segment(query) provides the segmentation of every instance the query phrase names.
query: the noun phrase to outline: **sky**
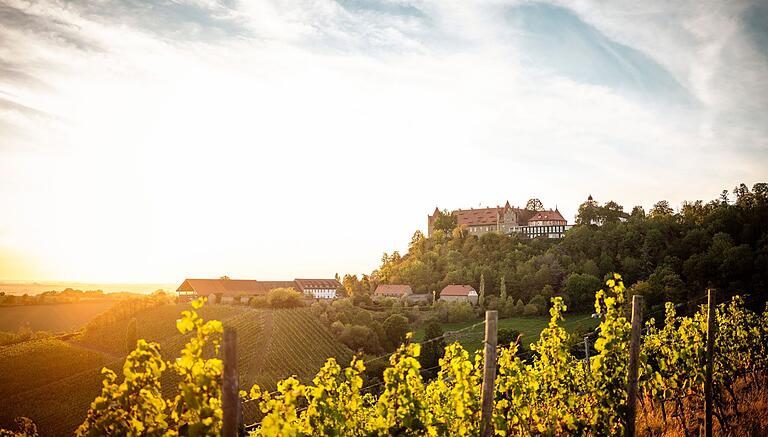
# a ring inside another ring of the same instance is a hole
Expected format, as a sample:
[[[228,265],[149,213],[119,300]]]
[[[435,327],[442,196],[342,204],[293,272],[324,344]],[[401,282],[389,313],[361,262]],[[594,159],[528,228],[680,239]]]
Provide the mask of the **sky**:
[[[427,216],[436,207],[452,209],[510,204],[521,206],[534,196],[572,221],[578,207],[590,194],[600,202],[615,200],[629,209],[665,199],[677,207],[683,200],[714,199],[724,189],[766,181],[768,161],[768,3],[757,1],[614,1],[290,0],[164,0],[34,1],[0,0],[0,279],[179,283],[184,277],[230,277],[270,280],[369,272],[378,267],[383,251],[405,250],[414,230],[426,231]]]

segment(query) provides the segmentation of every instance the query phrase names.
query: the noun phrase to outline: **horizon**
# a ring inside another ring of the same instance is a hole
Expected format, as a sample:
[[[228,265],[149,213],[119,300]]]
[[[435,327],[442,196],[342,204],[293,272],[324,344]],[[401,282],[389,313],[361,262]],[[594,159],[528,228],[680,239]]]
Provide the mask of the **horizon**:
[[[414,230],[426,232],[427,216],[434,210],[510,204],[521,206],[530,198],[539,198],[547,209],[557,207],[572,225],[578,207],[590,194],[601,204],[613,199],[628,210],[666,199],[676,210],[683,201],[710,200],[741,183],[751,186],[765,178],[768,162],[768,9],[760,2],[625,3],[520,1],[453,4],[432,0],[396,0],[244,3],[225,1],[67,3],[6,0],[0,16],[3,56],[0,62],[0,190],[0,276],[9,280],[97,283],[172,283],[186,277],[287,278],[369,273],[379,266],[382,253],[405,252]]]

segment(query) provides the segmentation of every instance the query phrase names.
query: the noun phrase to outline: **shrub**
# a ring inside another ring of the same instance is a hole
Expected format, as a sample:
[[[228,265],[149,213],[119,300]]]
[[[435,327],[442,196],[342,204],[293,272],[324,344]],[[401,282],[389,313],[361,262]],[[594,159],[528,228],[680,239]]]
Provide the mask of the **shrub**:
[[[548,308],[548,305],[546,300],[543,296],[536,294],[529,302],[529,304],[534,305],[538,308],[537,315],[545,314]]]
[[[269,307],[269,305],[265,296],[254,296],[249,300],[249,305],[255,308],[265,308]]]
[[[268,305],[272,308],[291,308],[298,307],[303,305],[303,295],[291,288],[276,288],[268,291],[266,298]]]
[[[530,304],[525,305],[523,312],[523,315],[528,316],[532,316],[539,315],[540,311],[539,307],[534,304],[528,303]]]
[[[405,316],[398,314],[392,314],[383,322],[383,328],[386,336],[385,341],[387,347],[393,349],[404,342],[406,335],[409,330],[409,321]]]
[[[515,342],[520,334],[519,330],[509,329],[499,329],[497,336],[497,343],[499,346],[508,347],[511,343]]]
[[[447,310],[447,322],[450,323],[470,321],[476,319],[476,314],[472,306],[469,302],[446,302]]]
[[[370,327],[361,325],[346,325],[339,336],[339,340],[354,351],[364,350],[372,352],[378,351],[381,349],[379,340],[375,333]]]

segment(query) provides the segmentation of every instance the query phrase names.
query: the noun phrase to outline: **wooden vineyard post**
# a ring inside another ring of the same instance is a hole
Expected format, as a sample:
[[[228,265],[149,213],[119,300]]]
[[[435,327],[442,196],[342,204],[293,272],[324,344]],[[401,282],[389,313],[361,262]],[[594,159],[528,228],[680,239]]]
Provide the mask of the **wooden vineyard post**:
[[[636,412],[637,402],[638,376],[640,341],[642,322],[642,314],[643,296],[634,294],[632,302],[631,331],[630,344],[630,352],[628,374],[628,386],[627,391],[628,395],[627,402],[627,413],[625,433],[626,437],[635,437],[635,431]]]
[[[223,372],[222,395],[223,424],[222,435],[225,437],[236,437],[238,434],[239,411],[239,393],[237,368],[236,333],[233,328],[225,328],[223,335]]]
[[[492,436],[494,429],[491,421],[492,417],[494,395],[494,386],[496,370],[497,325],[498,313],[494,310],[486,311],[485,324],[484,359],[483,379],[482,388],[482,399],[481,426],[480,435],[483,437]]]
[[[705,383],[704,387],[705,399],[705,437],[711,437],[713,434],[713,422],[712,418],[713,414],[713,357],[714,342],[716,333],[716,291],[713,289],[708,289],[708,304],[707,327],[706,352]]]

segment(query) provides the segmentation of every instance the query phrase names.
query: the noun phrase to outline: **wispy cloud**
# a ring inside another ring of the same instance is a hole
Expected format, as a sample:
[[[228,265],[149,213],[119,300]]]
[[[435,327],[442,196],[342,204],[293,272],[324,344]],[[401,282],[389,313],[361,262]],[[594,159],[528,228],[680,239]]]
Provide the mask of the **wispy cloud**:
[[[714,197],[722,188],[763,178],[768,167],[768,105],[765,8],[756,2],[540,2],[511,1],[463,2],[424,0],[145,1],[114,0],[74,2],[8,0],[0,5],[0,202],[13,212],[0,216],[0,245],[37,259],[54,276],[85,280],[172,280],[181,275],[227,273],[244,276],[290,276],[301,265],[305,275],[331,274],[337,270],[371,270],[383,251],[407,240],[408,231],[424,225],[425,214],[436,205],[454,207],[509,201],[520,204],[533,195],[571,215],[587,193],[632,204]]]

